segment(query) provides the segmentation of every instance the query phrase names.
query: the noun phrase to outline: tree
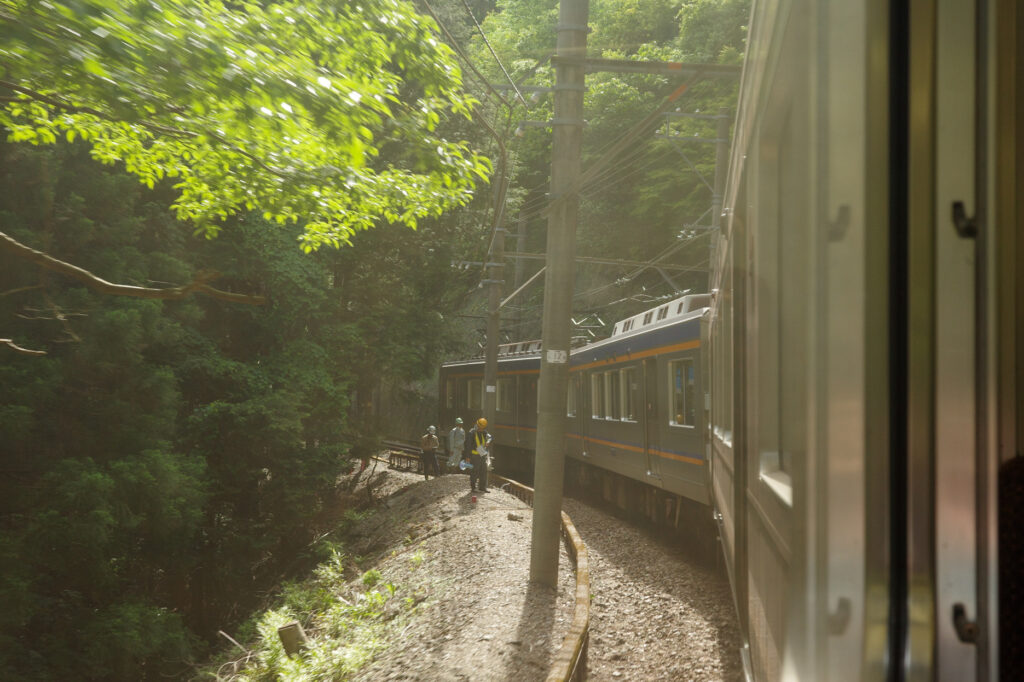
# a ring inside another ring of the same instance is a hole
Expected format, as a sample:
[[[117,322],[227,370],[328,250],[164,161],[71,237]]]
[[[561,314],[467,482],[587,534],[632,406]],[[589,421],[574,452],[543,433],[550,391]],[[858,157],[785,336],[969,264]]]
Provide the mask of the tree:
[[[295,247],[301,225],[272,226],[256,214],[227,219],[219,239],[202,239],[168,213],[174,190],[161,183],[151,192],[121,170],[97,166],[82,142],[41,147],[0,142],[0,219],[20,241],[32,238],[62,258],[120,280],[146,283],[187,279],[192,268],[219,268],[225,288],[257,291],[267,299],[264,306],[242,306],[211,297],[163,300],[110,296],[16,259],[1,271],[0,315],[17,336],[49,339],[48,356],[32,360],[0,353],[0,381],[6,389],[0,409],[0,598],[0,667],[11,680],[154,679],[181,675],[221,628],[232,633],[264,592],[316,556],[315,538],[329,531],[336,475],[368,425],[350,417],[359,383],[368,375],[377,381],[408,382],[431,374],[452,335],[440,315],[469,284],[451,286],[450,243],[469,238],[467,225],[429,219],[415,232],[394,224],[353,236],[353,247],[304,253]]]
[[[225,218],[243,211],[260,211],[268,221],[302,223],[302,248],[348,244],[354,233],[385,221],[415,227],[418,220],[468,202],[476,182],[486,179],[490,163],[463,143],[437,134],[439,121],[451,115],[468,116],[476,100],[461,93],[461,74],[450,50],[434,38],[435,24],[399,0],[325,3],[306,1],[224,3],[219,1],[85,0],[40,3],[6,0],[0,7],[0,58],[5,64],[0,86],[0,122],[11,140],[50,145],[60,139],[88,141],[94,158],[105,163],[118,163],[148,186],[171,177],[178,195],[173,204],[178,217],[211,237]],[[54,263],[1,232],[0,248],[73,275],[70,264]],[[185,294],[208,287],[209,275],[185,287]],[[86,271],[81,278],[99,289],[108,283]],[[159,296],[137,288],[131,295]]]
[[[348,242],[352,233],[383,220],[415,226],[417,219],[466,202],[475,180],[484,179],[488,163],[461,144],[432,134],[442,116],[468,113],[474,101],[460,92],[461,75],[450,50],[435,39],[433,22],[416,14],[409,4],[396,0],[326,3],[302,1],[228,4],[212,0],[169,2],[157,0],[78,0],[74,2],[6,2],[0,16],[5,74],[0,86],[6,92],[0,120],[16,142],[52,143],[59,137],[87,139],[93,146],[93,157],[105,162],[123,161],[126,169],[150,186],[164,176],[176,178],[181,193],[175,204],[178,216],[213,234],[220,219],[244,209],[259,209],[276,222],[305,222],[305,247]],[[382,148],[399,145],[404,153],[385,164],[375,164]]]

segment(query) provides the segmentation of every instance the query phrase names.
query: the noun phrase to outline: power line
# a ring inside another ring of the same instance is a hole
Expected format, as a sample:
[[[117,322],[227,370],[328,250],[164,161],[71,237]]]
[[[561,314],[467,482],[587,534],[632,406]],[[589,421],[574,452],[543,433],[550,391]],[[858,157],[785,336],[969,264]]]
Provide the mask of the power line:
[[[519,90],[516,84],[511,78],[489,41],[482,27],[476,19],[467,0],[463,0],[463,4],[466,10],[502,72],[511,85],[515,93],[524,106],[528,106],[527,102]]]
[[[424,6],[448,39],[452,48],[463,60],[471,69],[483,83],[489,92],[507,107],[511,108],[512,106],[507,100],[494,89],[469,58],[461,49],[454,37],[445,25],[439,18],[436,13],[427,0],[421,0]]]

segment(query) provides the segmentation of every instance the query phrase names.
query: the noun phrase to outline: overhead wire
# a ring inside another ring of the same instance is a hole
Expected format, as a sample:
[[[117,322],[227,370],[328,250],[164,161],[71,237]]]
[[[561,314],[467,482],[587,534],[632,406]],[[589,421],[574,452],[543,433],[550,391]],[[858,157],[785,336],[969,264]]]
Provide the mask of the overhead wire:
[[[688,90],[690,84],[699,78],[701,74],[699,70],[691,79],[674,90],[658,107],[632,128],[621,138],[605,146],[599,153],[597,161],[582,173],[569,193],[583,194],[584,188],[591,189],[609,180],[627,164],[622,163],[610,172],[605,167],[646,130],[657,117],[680,96]],[[710,232],[704,232],[670,245],[645,265],[639,266],[624,278],[574,295],[573,299],[595,294],[614,286],[623,279],[631,280],[649,268],[657,268],[656,263],[677,250]],[[452,43],[453,48],[481,80],[487,89],[500,101],[511,109],[511,104],[495,90],[458,46],[452,35],[439,19],[427,0],[421,0]],[[497,228],[501,221],[507,199],[507,186],[511,176],[503,174],[499,190],[500,198],[496,207],[495,220],[487,253],[489,258],[492,249]],[[630,151],[628,157],[631,162],[641,154],[647,141]],[[543,215],[556,203],[543,196],[544,207],[535,215]],[[493,129],[484,122],[502,149],[503,159],[507,159],[505,147]],[[480,28],[485,41],[508,79],[508,74]],[[687,272],[706,267],[707,261],[682,271]],[[514,89],[521,101],[526,102],[513,82]],[[520,311],[537,309],[537,306],[519,308]],[[471,17],[477,23],[468,5],[464,1]],[[642,169],[632,169],[631,173],[639,173]],[[654,161],[649,161],[643,168],[649,167]],[[619,182],[621,177],[613,179]]]
[[[507,101],[501,94],[497,92],[472,61],[463,51],[454,37],[437,15],[428,0],[420,0],[439,27],[448,39],[451,47],[471,69],[479,78],[490,93],[507,107],[512,108],[512,104]]]
[[[611,168],[605,169],[602,174],[595,177],[591,182],[580,188],[580,197],[586,199],[591,198],[616,184],[645,171],[661,162],[666,154],[662,153],[651,157],[643,163],[637,166],[630,166],[637,158],[642,156],[646,153],[642,148],[635,152],[631,152],[632,157],[626,157],[621,165]],[[546,212],[547,202],[521,207],[520,219],[531,220],[543,216]]]
[[[621,172],[624,167],[628,169],[629,165],[638,158],[644,155],[645,151],[642,145],[630,152],[628,157],[624,159],[621,165],[614,168],[606,169],[604,176],[598,176],[594,178],[594,184],[589,184],[585,187],[581,189],[581,194],[603,180],[606,176]],[[546,195],[530,202],[525,202],[520,211],[525,211],[525,215],[526,219],[531,219],[545,213],[550,200]]]
[[[517,96],[524,106],[528,106],[526,101],[493,48],[482,27],[475,17],[470,6],[466,0],[462,0],[463,5],[477,29],[488,49]]]

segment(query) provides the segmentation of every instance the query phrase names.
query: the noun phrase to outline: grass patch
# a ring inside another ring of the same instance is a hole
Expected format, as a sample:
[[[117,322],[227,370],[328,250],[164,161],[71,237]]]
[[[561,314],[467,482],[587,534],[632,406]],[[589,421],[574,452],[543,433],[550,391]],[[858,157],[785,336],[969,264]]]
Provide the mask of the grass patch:
[[[393,630],[401,626],[420,601],[406,594],[392,583],[382,583],[382,574],[374,569],[363,574],[358,582],[350,586],[345,579],[345,556],[334,550],[330,559],[315,570],[314,577],[304,582],[288,584],[282,589],[282,606],[267,611],[255,620],[255,626],[258,636],[243,666],[226,664],[208,672],[208,678],[229,682],[290,682],[349,679],[384,649]],[[309,640],[307,648],[298,655],[287,656],[277,633],[279,628],[295,620],[301,622]]]

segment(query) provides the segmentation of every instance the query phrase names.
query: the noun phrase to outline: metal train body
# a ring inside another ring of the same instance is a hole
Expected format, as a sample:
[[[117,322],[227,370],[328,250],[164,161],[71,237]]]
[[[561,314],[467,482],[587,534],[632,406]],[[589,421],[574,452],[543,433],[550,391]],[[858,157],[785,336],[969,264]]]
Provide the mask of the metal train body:
[[[672,514],[675,523],[680,498],[705,506],[709,501],[705,448],[706,412],[700,358],[701,321],[708,296],[685,296],[617,324],[610,338],[574,349],[570,355],[570,377],[566,430],[566,456],[587,468],[616,473],[609,486],[620,486],[624,479],[663,493],[659,508]],[[537,385],[540,363],[539,341],[501,345],[499,352],[495,419],[489,426],[497,445],[496,453],[506,470],[529,471],[532,467],[537,421]],[[443,364],[440,379],[441,422],[448,428],[460,416],[469,424],[483,413],[483,358]],[[623,508],[633,504],[625,490],[615,490],[612,495]]]
[[[996,495],[1021,447],[1021,255],[1022,63],[1022,15],[1017,0],[913,2],[866,0],[754,0],[724,202],[723,226],[714,250],[709,333],[712,495],[746,644],[743,658],[754,680],[930,680],[962,682],[1021,679],[1020,597],[1019,527],[1015,558],[996,520],[1020,508],[1021,500]]]

